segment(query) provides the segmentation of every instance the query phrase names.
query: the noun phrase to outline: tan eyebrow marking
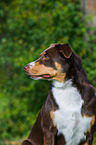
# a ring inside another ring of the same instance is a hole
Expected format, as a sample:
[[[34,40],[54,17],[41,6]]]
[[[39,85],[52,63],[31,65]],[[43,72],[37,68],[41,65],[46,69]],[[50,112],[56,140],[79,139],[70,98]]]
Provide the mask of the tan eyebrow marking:
[[[40,53],[40,57],[42,54],[43,53]]]
[[[47,52],[44,52],[40,54],[40,56],[43,55],[47,54],[45,53]]]
[[[45,52],[42,54],[45,55],[47,53]]]

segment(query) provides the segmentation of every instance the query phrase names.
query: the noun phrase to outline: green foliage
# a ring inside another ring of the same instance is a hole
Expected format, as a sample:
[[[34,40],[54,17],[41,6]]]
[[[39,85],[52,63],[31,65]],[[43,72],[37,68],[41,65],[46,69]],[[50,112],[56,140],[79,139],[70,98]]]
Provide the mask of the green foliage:
[[[23,70],[24,65],[38,58],[40,53],[45,49],[52,43],[68,43],[72,46],[73,50],[83,58],[83,65],[86,70],[88,74],[88,78],[92,83],[96,87],[96,43],[96,36],[92,36],[91,38],[87,35],[86,41],[84,41],[85,33],[90,30],[87,28],[83,21],[84,17],[81,12],[80,4],[80,0],[77,0],[76,4],[73,3],[72,0],[51,0],[53,1],[48,0],[44,1],[45,0],[16,0],[12,1],[4,0],[0,2],[0,67],[1,65],[0,74],[0,99],[1,103],[0,110],[0,130],[1,134],[0,136],[1,140],[9,140],[12,138],[20,137],[28,135],[28,134],[42,105],[45,101],[46,97],[48,93],[49,83],[46,81],[36,81],[32,80],[27,76]]]

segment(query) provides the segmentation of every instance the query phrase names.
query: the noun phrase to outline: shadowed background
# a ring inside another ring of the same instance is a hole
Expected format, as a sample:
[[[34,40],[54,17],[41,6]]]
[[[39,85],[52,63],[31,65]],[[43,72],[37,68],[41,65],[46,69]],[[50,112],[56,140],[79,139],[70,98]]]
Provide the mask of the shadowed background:
[[[0,3],[0,145],[19,145],[21,141],[27,137],[36,118],[41,107],[45,102],[50,84],[50,82],[42,80],[35,81],[30,79],[25,73],[23,69],[24,65],[38,58],[40,53],[45,49],[52,43],[69,43],[75,52],[82,57],[83,66],[87,72],[90,81],[96,89],[96,23],[95,9],[92,9],[92,5],[90,1],[85,0],[86,2],[78,0],[25,0],[1,0]],[[94,137],[94,145],[96,145],[95,139]],[[91,2],[96,2],[92,0]]]

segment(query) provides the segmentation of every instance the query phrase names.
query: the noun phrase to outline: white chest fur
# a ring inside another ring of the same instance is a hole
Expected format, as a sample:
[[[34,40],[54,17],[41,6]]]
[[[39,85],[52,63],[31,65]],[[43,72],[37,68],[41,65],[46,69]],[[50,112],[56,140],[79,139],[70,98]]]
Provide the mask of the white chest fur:
[[[61,83],[54,81],[53,84],[54,85],[52,89],[53,95],[54,98],[56,102],[59,107],[59,109],[54,112],[55,120],[54,118],[55,123],[57,126],[58,130],[58,134],[63,134],[65,138],[66,142],[67,145],[77,145],[81,140],[86,139],[85,135],[84,134],[88,129],[90,127],[91,119],[93,118],[82,117],[81,114],[81,109],[83,102],[83,101],[79,92],[76,87],[72,86],[72,82],[73,81],[69,80],[64,83]]]

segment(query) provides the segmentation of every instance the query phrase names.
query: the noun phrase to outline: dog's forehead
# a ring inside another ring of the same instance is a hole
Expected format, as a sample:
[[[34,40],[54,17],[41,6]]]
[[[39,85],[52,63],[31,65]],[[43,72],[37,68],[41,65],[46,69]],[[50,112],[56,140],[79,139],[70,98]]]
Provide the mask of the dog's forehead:
[[[56,44],[51,44],[43,53],[43,54],[47,54],[45,53],[59,46],[61,44],[58,43],[54,43]]]
[[[54,43],[56,44],[51,44],[49,48],[50,50],[50,48],[54,48],[60,46],[62,44],[58,43]]]
[[[56,43],[54,44],[50,44],[50,47],[55,47],[60,45],[60,43]]]

